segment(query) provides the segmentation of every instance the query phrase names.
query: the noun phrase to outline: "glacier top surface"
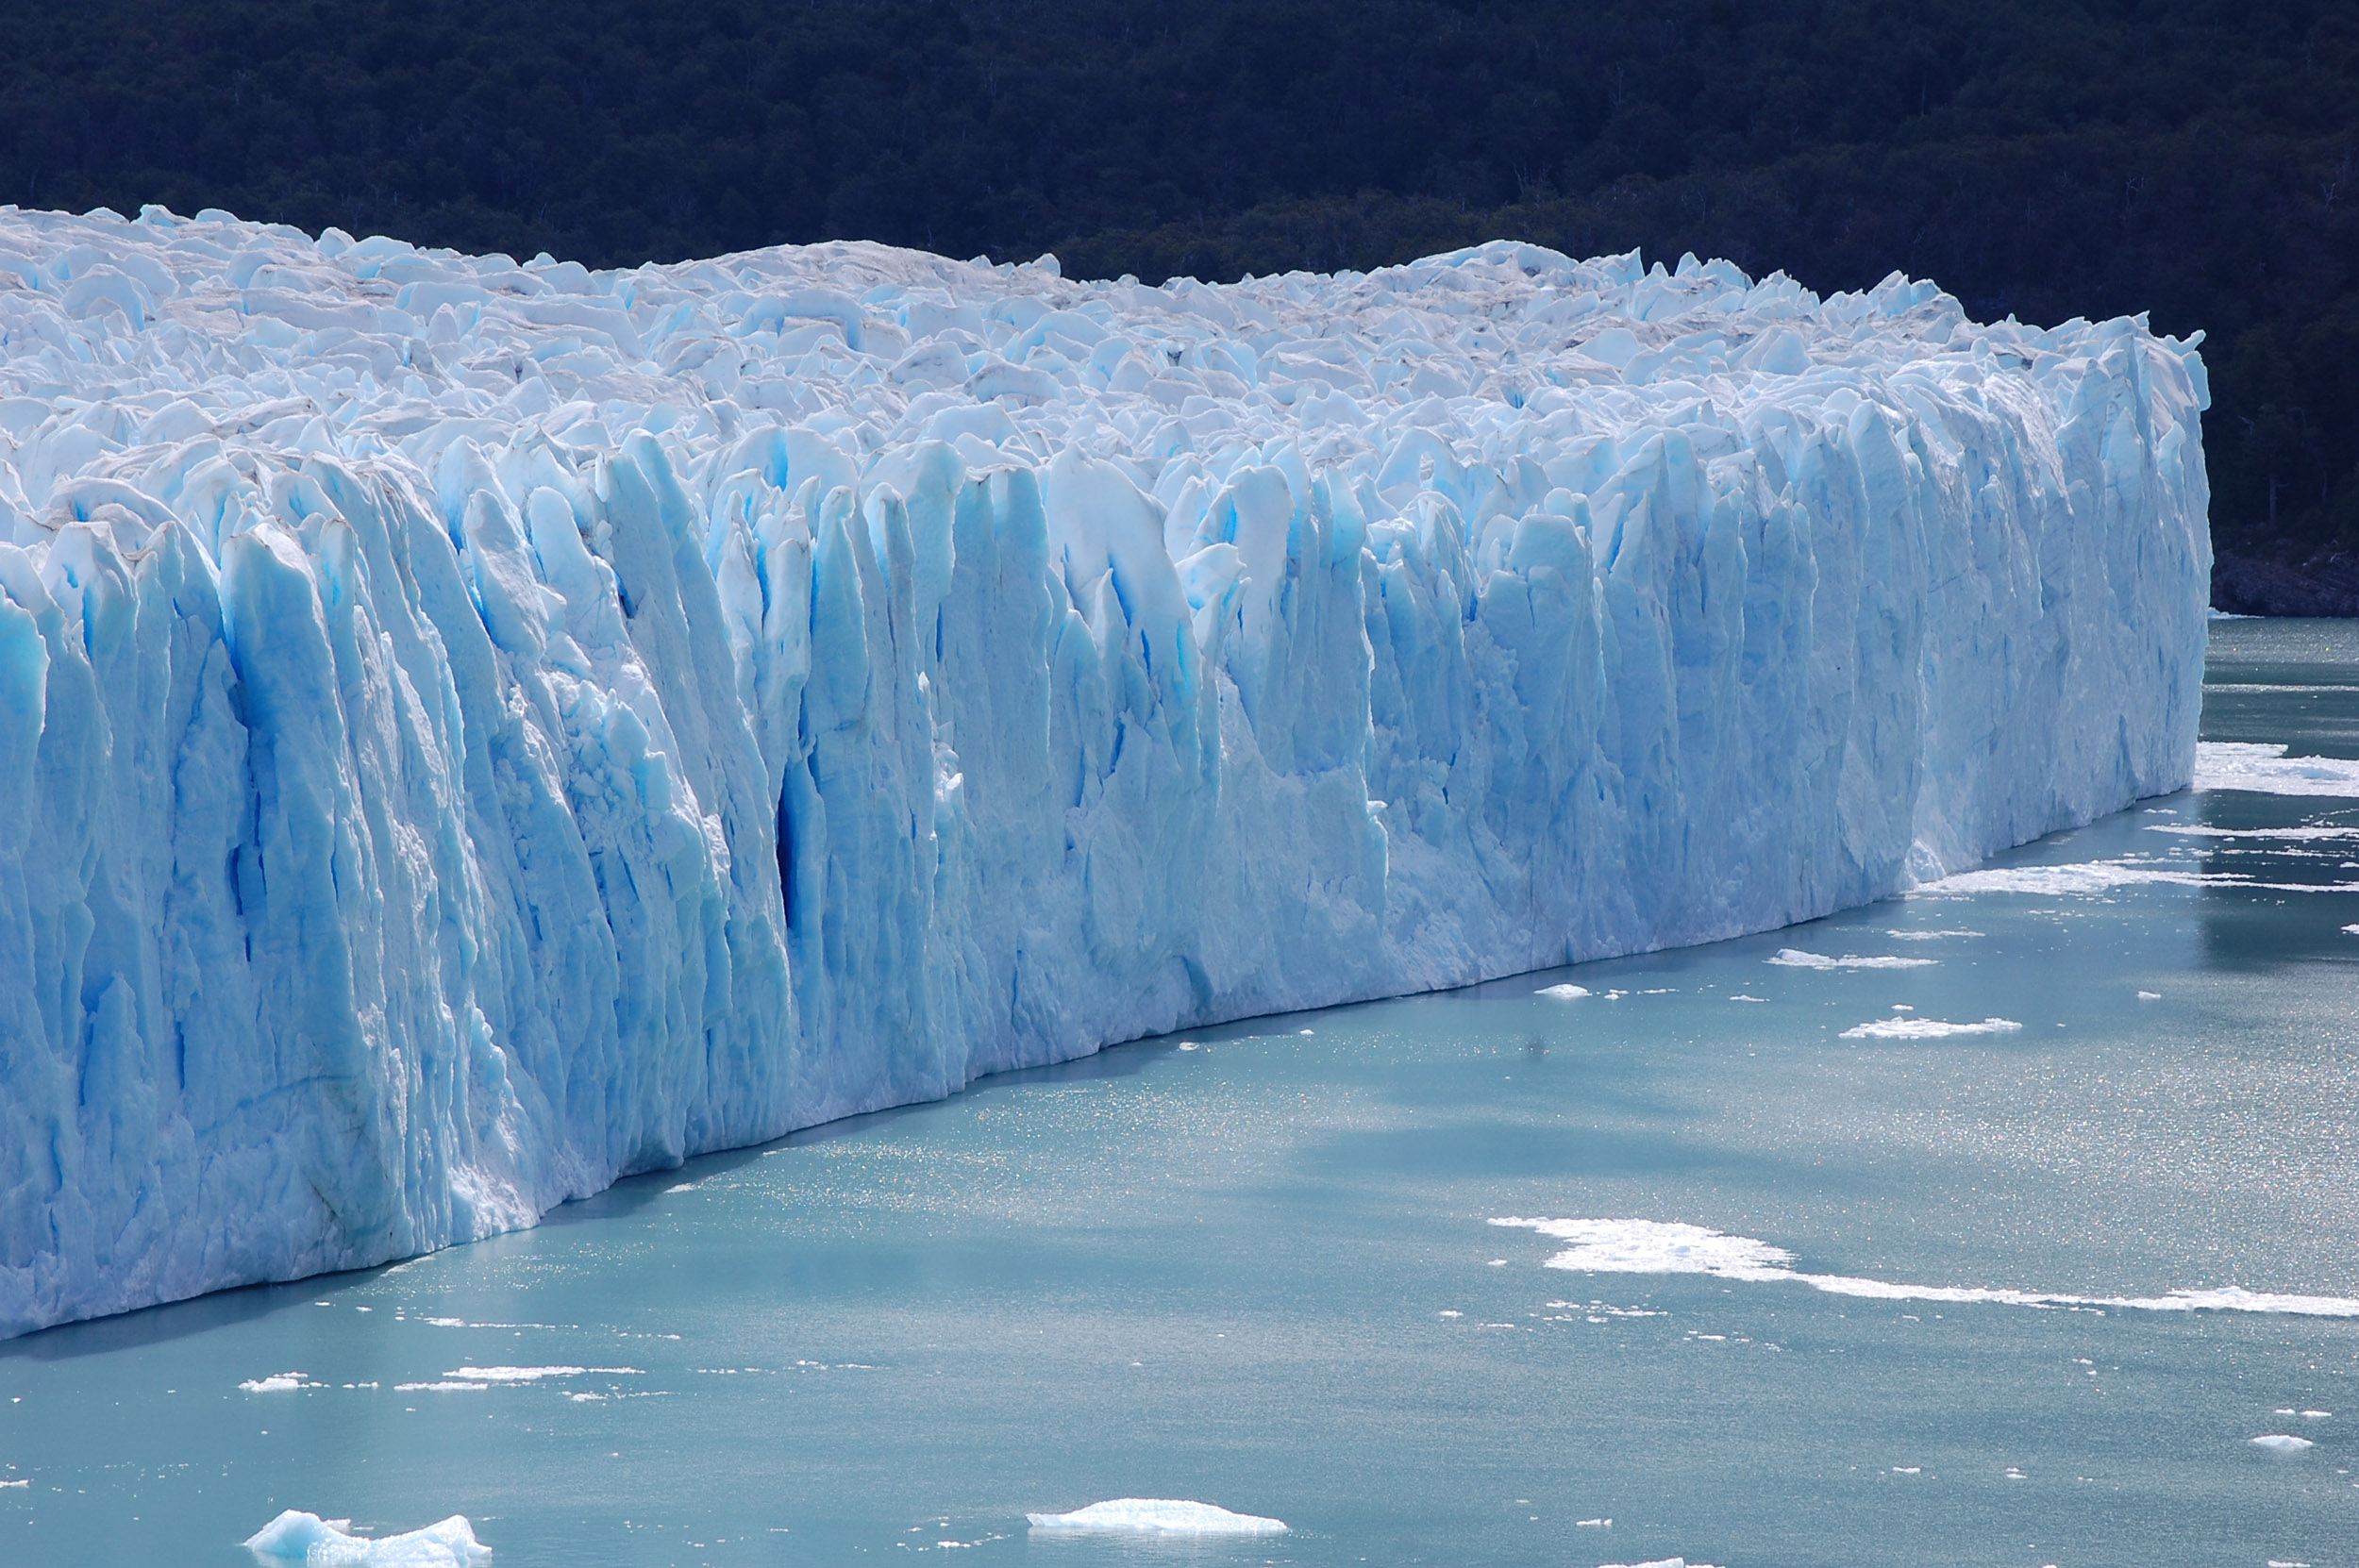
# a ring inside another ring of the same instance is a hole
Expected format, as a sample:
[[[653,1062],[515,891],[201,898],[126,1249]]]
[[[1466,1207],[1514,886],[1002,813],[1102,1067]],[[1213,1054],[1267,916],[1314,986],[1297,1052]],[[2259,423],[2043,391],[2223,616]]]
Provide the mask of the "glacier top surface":
[[[41,543],[28,523],[85,518],[109,498],[147,511],[104,480],[159,494],[224,442],[252,449],[409,459],[429,473],[452,442],[541,437],[565,449],[604,449],[644,426],[690,465],[770,427],[797,427],[797,471],[833,470],[828,482],[889,480],[927,439],[951,445],[971,475],[1079,450],[1118,465],[1166,510],[1165,541],[1177,559],[1211,537],[1203,513],[1224,482],[1251,466],[1348,474],[1372,523],[1435,491],[1474,514],[1480,472],[1531,459],[1533,497],[1612,472],[1633,431],[1681,427],[1704,459],[1743,446],[1742,425],[1770,405],[1839,425],[1872,384],[1884,403],[1911,401],[1911,382],[1982,382],[1995,371],[2076,378],[2127,323],[1975,326],[1935,285],[1894,275],[1871,292],[1821,297],[1780,274],[1756,283],[1729,261],[1644,267],[1636,252],[1581,262],[1538,246],[1501,241],[1366,274],[1288,274],[1222,286],[1064,280],[1051,259],[996,267],[864,242],[828,242],[618,272],[416,247],[149,208],[137,219],[0,210],[0,538]]]

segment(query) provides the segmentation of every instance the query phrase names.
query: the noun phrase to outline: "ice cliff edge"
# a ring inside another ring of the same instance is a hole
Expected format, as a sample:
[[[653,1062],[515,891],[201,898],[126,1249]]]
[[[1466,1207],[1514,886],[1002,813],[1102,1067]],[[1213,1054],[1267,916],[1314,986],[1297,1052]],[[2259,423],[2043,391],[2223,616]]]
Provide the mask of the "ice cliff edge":
[[[370,1264],[518,1226],[626,1174],[1191,1023],[1413,991],[1792,923],[2185,783],[2194,759],[2209,566],[2199,359],[2137,321],[1979,326],[1928,282],[1829,297],[1686,258],[1674,272],[1500,242],[1379,272],[1149,288],[842,243],[605,274],[148,209],[137,221],[0,210],[0,1336],[246,1282]]]

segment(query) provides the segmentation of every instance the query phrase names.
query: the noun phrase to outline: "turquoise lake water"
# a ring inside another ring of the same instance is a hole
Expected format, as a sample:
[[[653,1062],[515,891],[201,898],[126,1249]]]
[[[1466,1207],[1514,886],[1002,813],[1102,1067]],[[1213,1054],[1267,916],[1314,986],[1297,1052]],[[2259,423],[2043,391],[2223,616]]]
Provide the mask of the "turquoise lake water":
[[[2351,1303],[2359,1296],[2359,801],[2212,791],[2172,796],[2000,858],[1992,876],[1752,939],[1154,1041],[627,1184],[524,1233],[370,1273],[233,1293],[0,1345],[0,1563],[250,1564],[238,1542],[290,1507],[387,1535],[463,1512],[500,1565],[871,1563],[932,1553],[958,1562],[1397,1564],[2084,1565],[2359,1563],[2359,1317],[2121,1306],[2230,1287]],[[2215,624],[2205,737],[2359,758],[2359,626],[2230,620]],[[1187,1542],[1031,1531],[1024,1516],[1127,1496],[1198,1499],[1288,1522],[1284,1536]],[[1793,1255],[1707,1273],[1591,1272],[1546,1266],[1587,1239],[1638,1248],[1685,1236],[1647,1226],[1700,1226]],[[1844,1034],[1896,1019],[2020,1026],[1922,1039]],[[1809,967],[1778,955],[1935,960],[1911,967]],[[1615,1221],[1556,1236],[1491,1220]],[[2043,1300],[1941,1298],[1942,1289],[2019,1292]]]

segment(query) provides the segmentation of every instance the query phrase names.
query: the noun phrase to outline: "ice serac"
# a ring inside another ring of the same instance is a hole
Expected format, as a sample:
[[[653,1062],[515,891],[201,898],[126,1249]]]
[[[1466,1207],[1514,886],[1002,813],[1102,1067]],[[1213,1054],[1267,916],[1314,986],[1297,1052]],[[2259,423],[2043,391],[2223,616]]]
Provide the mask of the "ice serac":
[[[609,274],[148,209],[139,218],[0,212],[0,1332],[406,1255],[515,1226],[623,1175],[1190,1023],[1383,995],[1773,926],[1861,902],[2189,780],[2209,563],[2198,357],[2137,321],[1980,326],[1924,281],[1820,298],[1782,276],[1491,244],[1380,272],[1150,288],[843,243]]]

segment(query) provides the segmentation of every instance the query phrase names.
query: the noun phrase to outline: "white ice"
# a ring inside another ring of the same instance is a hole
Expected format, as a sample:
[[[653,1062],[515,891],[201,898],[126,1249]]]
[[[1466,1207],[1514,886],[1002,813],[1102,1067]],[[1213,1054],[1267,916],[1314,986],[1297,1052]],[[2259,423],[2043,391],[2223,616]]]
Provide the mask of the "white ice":
[[[509,1384],[529,1383],[551,1378],[575,1376],[588,1374],[639,1376],[641,1370],[626,1367],[589,1367],[551,1365],[527,1367],[499,1366],[483,1368],[462,1366],[443,1374],[447,1378],[487,1383]]]
[[[2289,1434],[2268,1434],[2254,1437],[2250,1441],[2252,1444],[2279,1454],[2293,1454],[2301,1452],[2316,1445],[2312,1440]]]
[[[492,1560],[492,1550],[477,1542],[468,1518],[457,1515],[408,1534],[375,1539],[352,1535],[344,1526],[349,1521],[327,1521],[310,1513],[288,1510],[243,1543],[265,1564],[304,1564],[308,1568],[479,1568]]]
[[[1534,994],[1557,1000],[1566,1001],[1588,997],[1594,993],[1586,988],[1573,983],[1563,983],[1539,989]]]
[[[2359,892],[2356,882],[2298,883],[2266,881],[2234,873],[2192,871],[2167,864],[2127,859],[2123,859],[1987,869],[1959,873],[1924,883],[1913,891],[1912,896],[1950,897],[1999,893],[2021,893],[2050,897],[2101,896],[2123,888],[2146,886],[2237,887],[2267,891],[2312,893]]]
[[[2290,796],[2359,797],[2359,760],[2310,757],[2287,758],[2285,744],[2240,742],[2201,742],[2198,748],[2192,786],[2199,790],[2233,790]]]
[[[1500,242],[1379,272],[1144,288],[844,242],[607,273],[148,209],[137,219],[0,210],[0,1335],[249,1281],[369,1265],[522,1225],[617,1177],[1145,1035],[1754,932],[1862,903],[2187,782],[2194,767],[2209,560],[2199,357],[2136,320],[1978,325],[1927,281],[1830,296],[1687,258],[1674,269]]]
[[[1841,1031],[1841,1038],[1918,1040],[2017,1032],[2022,1028],[2021,1023],[1993,1016],[1978,1022],[1963,1023],[1918,1017],[1896,1017],[1872,1020]]]
[[[1033,1529],[1051,1530],[1142,1532],[1196,1535],[1263,1535],[1287,1532],[1287,1526],[1277,1519],[1236,1513],[1211,1504],[1183,1500],[1124,1498],[1096,1503],[1068,1513],[1030,1513],[1026,1516]]]
[[[1774,965],[1819,970],[1900,969],[1932,966],[1939,960],[1930,959],[1886,956],[1871,956],[1845,955],[1838,958],[1786,947],[1764,961]]]
[[[2164,1295],[2100,1297],[1995,1288],[1915,1285],[1796,1271],[1794,1254],[1771,1243],[1681,1222],[1501,1217],[1488,1221],[1493,1226],[1531,1230],[1572,1244],[1546,1259],[1546,1267],[1589,1273],[1699,1275],[1749,1283],[1799,1283],[1829,1293],[1860,1298],[2053,1308],[2076,1307],[2162,1311],[2211,1310],[2334,1318],[2359,1318],[2359,1299],[2253,1292],[2235,1287],[2173,1291]]]

